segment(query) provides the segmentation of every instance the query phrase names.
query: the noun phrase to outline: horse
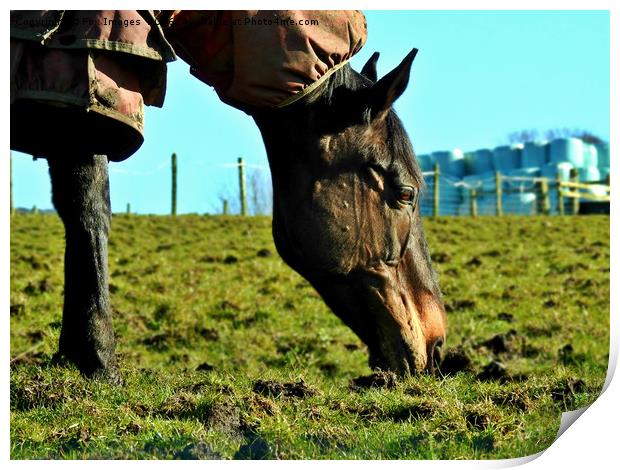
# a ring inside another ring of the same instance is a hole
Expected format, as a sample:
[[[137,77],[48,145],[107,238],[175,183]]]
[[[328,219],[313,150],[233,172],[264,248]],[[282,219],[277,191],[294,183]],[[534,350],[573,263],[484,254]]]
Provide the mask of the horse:
[[[418,49],[413,49],[398,66],[381,79],[377,79],[376,64],[379,54],[374,53],[359,74],[347,63],[342,64],[300,99],[281,107],[246,106],[243,110],[252,116],[261,133],[266,149],[273,181],[273,237],[278,252],[286,263],[310,282],[333,312],[368,346],[370,367],[392,371],[402,376],[435,369],[445,339],[446,319],[438,283],[432,268],[424,235],[418,202],[423,181],[410,140],[392,106],[408,85],[411,67]],[[56,149],[47,155],[52,187],[52,201],[64,225],[66,236],[64,305],[59,345],[55,360],[73,362],[86,377],[99,377],[119,384],[122,380],[118,369],[109,295],[108,248],[111,215],[107,157],[78,146],[61,154]]]

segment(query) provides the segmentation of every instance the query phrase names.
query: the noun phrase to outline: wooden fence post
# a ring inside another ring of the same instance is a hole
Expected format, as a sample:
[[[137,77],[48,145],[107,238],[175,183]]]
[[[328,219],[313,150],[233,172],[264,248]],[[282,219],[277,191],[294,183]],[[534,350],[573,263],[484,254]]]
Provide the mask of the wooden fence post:
[[[477,204],[477,191],[475,188],[471,188],[473,189],[470,189],[470,212],[471,216],[475,217],[478,215]]]
[[[224,199],[223,202],[223,210],[222,208],[223,215],[228,215],[229,209],[229,204],[227,199]]]
[[[564,199],[562,185],[562,178],[560,173],[558,172],[557,178],[556,179],[557,189],[558,211],[559,215],[564,215]]]
[[[171,211],[171,215],[175,216],[177,213],[177,156],[174,152],[171,157],[172,173],[172,192]]]
[[[246,191],[246,187],[244,169],[244,162],[242,157],[239,157],[238,160],[239,178],[239,182],[241,211],[241,215],[246,216],[248,215],[247,206]]]
[[[577,215],[579,212],[580,198],[573,196],[572,199],[572,211],[573,215]],[[579,183],[579,174],[577,168],[570,169],[570,178],[573,183]],[[580,189],[578,187],[574,187],[572,192],[580,193]]]
[[[540,187],[542,203],[541,206],[541,212],[545,215],[549,215],[550,213],[549,187],[549,184],[547,178],[542,178],[540,181]]]
[[[440,207],[440,169],[439,164],[435,164],[434,169],[434,187],[433,210],[433,216],[438,216]]]
[[[131,208],[130,203],[127,203],[126,208],[126,214],[129,215],[131,214]]]
[[[496,216],[503,216],[502,193],[502,179],[501,174],[498,170],[495,175],[496,205]]]

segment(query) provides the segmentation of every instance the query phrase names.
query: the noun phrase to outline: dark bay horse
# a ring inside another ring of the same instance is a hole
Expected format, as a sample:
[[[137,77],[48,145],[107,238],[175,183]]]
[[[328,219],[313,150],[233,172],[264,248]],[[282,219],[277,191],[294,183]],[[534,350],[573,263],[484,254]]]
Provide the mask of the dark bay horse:
[[[423,183],[408,136],[391,106],[405,90],[416,52],[415,48],[396,68],[378,81],[376,74],[377,54],[373,55],[360,74],[347,65],[340,67],[309,95],[283,108],[256,108],[248,110],[262,133],[271,169],[274,189],[273,233],[276,246],[284,261],[303,276],[315,287],[327,304],[360,338],[370,349],[370,367],[390,370],[402,375],[433,369],[445,338],[445,315],[437,282],[434,277],[424,237],[417,198]],[[54,204],[64,224],[66,233],[64,306],[58,356],[76,364],[83,374],[119,381],[108,289],[107,248],[111,214],[106,156],[76,150],[74,155],[48,154]]]

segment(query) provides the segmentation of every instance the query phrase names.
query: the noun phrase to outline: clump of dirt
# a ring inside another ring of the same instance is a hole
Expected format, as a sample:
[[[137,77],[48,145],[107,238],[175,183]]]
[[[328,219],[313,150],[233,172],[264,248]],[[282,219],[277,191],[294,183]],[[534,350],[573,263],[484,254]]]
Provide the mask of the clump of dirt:
[[[363,346],[357,343],[347,343],[343,345],[346,350],[349,351],[354,351],[363,349]]]
[[[263,258],[270,257],[272,256],[272,252],[268,249],[265,248],[261,249],[256,253],[257,258],[258,257],[262,257]]]
[[[462,346],[459,346],[455,348],[451,348],[446,351],[443,359],[439,367],[439,372],[443,375],[455,374],[455,373],[463,371],[472,371],[472,363],[471,359]]]
[[[425,419],[431,418],[435,412],[435,407],[430,403],[424,402],[422,403],[405,406],[388,413],[388,417],[395,422],[400,422],[412,420]]]
[[[182,418],[190,415],[195,408],[196,404],[196,400],[194,396],[181,392],[167,398],[160,407],[158,411],[158,414],[169,419],[173,419]]]
[[[150,336],[142,340],[142,344],[152,349],[159,351],[163,351],[168,350],[170,346],[169,342],[171,338],[170,339],[170,334],[166,332],[162,332]]]
[[[496,250],[492,250],[482,253],[483,256],[496,257],[502,256],[500,255],[502,254],[500,251]]]
[[[229,255],[225,257],[223,261],[224,264],[234,264],[238,262],[239,261],[238,257],[237,257],[233,255]]]
[[[286,382],[282,383],[271,380],[256,380],[253,385],[253,391],[259,395],[277,397],[281,396],[295,398],[306,398],[316,395],[316,390],[313,389],[307,386],[303,380],[296,382]]]
[[[475,256],[469,260],[465,265],[469,267],[479,267],[481,264],[482,266],[482,261],[479,257]]]
[[[551,398],[555,402],[563,405],[566,410],[570,409],[574,406],[575,398],[575,394],[586,392],[586,383],[582,379],[572,378],[568,378],[563,385],[561,384],[551,390]]]
[[[558,302],[552,299],[548,299],[543,303],[543,307],[548,308],[554,308],[558,306]]]
[[[546,337],[550,337],[561,330],[561,326],[556,323],[552,323],[546,326],[530,325],[525,325],[525,331],[528,336],[534,336],[538,337],[542,336]]]
[[[490,350],[495,355],[502,353],[506,353],[515,350],[514,341],[516,340],[517,334],[516,330],[512,329],[504,333],[498,334],[478,344],[478,346],[482,346]]]
[[[216,368],[214,366],[206,362],[203,362],[197,366],[195,370],[197,371],[208,372],[212,371]]]
[[[151,406],[143,403],[137,403],[130,406],[132,410],[136,415],[140,417],[144,417],[149,415],[153,412]]]
[[[397,378],[395,373],[388,371],[383,371],[379,370],[367,376],[362,376],[355,378],[350,381],[350,388],[355,391],[370,388],[383,388],[392,389],[396,387],[397,382]]]
[[[24,303],[20,303],[16,302],[17,303],[11,303],[10,308],[10,316],[20,316],[25,314],[26,310],[26,306]]]
[[[477,379],[486,381],[495,380],[505,381],[509,379],[509,376],[505,365],[498,361],[491,361],[490,363],[483,367],[481,372],[477,375]]]
[[[321,372],[328,376],[332,377],[336,374],[338,370],[338,366],[336,363],[332,362],[325,362],[318,365],[319,369],[321,370]]]
[[[470,410],[465,413],[465,419],[468,425],[474,429],[483,430],[490,426],[492,422],[491,416],[483,411],[479,410]]]
[[[456,299],[458,300],[449,301],[444,303],[445,312],[449,313],[462,310],[473,308],[476,306],[476,302],[471,299]]]
[[[23,411],[41,407],[46,407],[50,408],[73,399],[76,396],[85,397],[91,392],[81,387],[76,387],[76,384],[67,380],[57,380],[53,382],[48,380],[42,376],[37,374],[31,378],[26,382],[11,383],[10,392],[10,403],[11,409]]]
[[[26,336],[30,343],[37,343],[41,341],[42,341],[45,336],[45,333],[41,330],[31,330],[26,333]]]
[[[23,365],[37,365],[39,366],[49,361],[49,356],[48,356],[42,352],[31,352],[20,354],[11,359],[10,363],[10,367],[12,368]]]
[[[177,451],[174,455],[174,459],[187,460],[220,460],[223,458],[221,454],[214,451],[210,445],[202,441],[200,441],[187,445],[182,451]]]
[[[447,262],[451,260],[451,256],[447,253],[443,252],[438,252],[436,253],[432,253],[431,256],[431,260],[436,263],[443,263]]]
[[[575,354],[573,346],[571,344],[567,344],[558,350],[558,358],[561,363],[565,365],[574,365],[582,362],[585,360],[585,356],[582,354]]]
[[[52,290],[53,286],[49,279],[45,278],[38,283],[29,282],[23,291],[26,295],[31,295],[48,292]]]
[[[240,410],[237,406],[227,403],[213,404],[203,416],[198,416],[200,420],[204,423],[206,427],[233,435],[239,435],[242,427]]]
[[[120,433],[134,435],[141,433],[142,427],[139,423],[131,422],[125,426],[120,429]]]
[[[275,415],[278,410],[277,405],[272,401],[259,395],[253,394],[250,399],[249,402],[252,409],[261,413],[271,416]]]
[[[216,341],[221,338],[220,337],[220,332],[218,331],[214,328],[209,328],[199,327],[196,331],[202,338],[208,341]]]
[[[27,286],[25,287],[24,288],[24,294],[29,295],[31,295],[37,292],[37,289],[32,282],[29,282]]]
[[[521,347],[521,355],[526,358],[533,358],[538,357],[541,353],[541,349],[534,346],[525,342],[524,341]]]
[[[516,408],[522,412],[527,411],[531,408],[533,404],[532,399],[528,394],[522,391],[516,390],[518,391],[512,391],[501,393],[492,398],[493,403],[500,406],[507,406]]]
[[[514,320],[514,315],[506,312],[501,312],[497,315],[497,319],[508,323],[512,323]]]

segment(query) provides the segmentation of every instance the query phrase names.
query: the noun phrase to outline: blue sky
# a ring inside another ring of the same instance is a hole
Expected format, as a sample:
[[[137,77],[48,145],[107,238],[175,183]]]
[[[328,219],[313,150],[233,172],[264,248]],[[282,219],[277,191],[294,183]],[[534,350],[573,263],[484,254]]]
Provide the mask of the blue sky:
[[[504,144],[510,132],[524,129],[583,128],[609,140],[609,16],[608,12],[516,11],[366,11],[369,33],[367,44],[351,62],[358,71],[374,51],[382,52],[377,69],[382,76],[397,64],[413,46],[419,48],[408,89],[395,105],[408,131],[417,154],[455,148],[471,150]],[[187,65],[180,60],[169,65],[168,88],[164,109],[147,108],[145,142],[141,149],[125,162],[111,164],[112,209],[123,212],[127,203],[138,213],[167,213],[170,209],[170,153],[177,152],[179,161],[179,212],[214,212],[220,209],[219,195],[235,195],[237,182],[236,168],[229,166],[241,156],[266,178],[268,173],[266,156],[258,130],[249,116],[220,102],[213,90],[189,74]],[[32,161],[31,157],[13,152],[14,201],[17,207],[51,208],[49,179],[45,160]]]

